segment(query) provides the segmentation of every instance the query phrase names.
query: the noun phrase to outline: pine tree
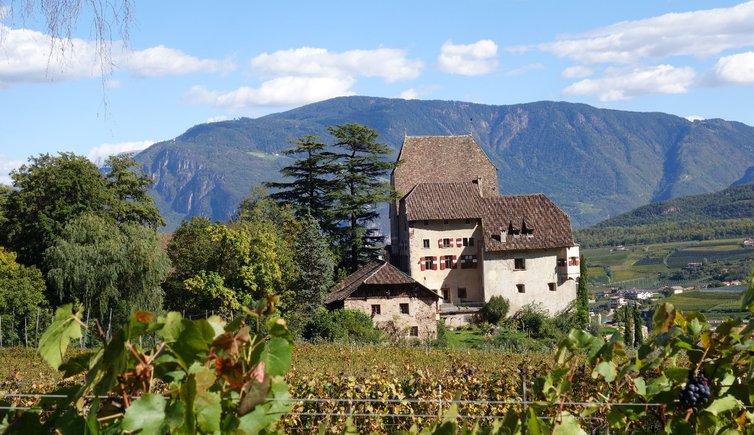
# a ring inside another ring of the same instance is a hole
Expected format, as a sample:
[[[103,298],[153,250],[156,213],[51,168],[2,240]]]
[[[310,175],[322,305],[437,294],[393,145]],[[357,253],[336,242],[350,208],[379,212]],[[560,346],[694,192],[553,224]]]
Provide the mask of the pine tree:
[[[312,216],[317,220],[321,228],[328,234],[333,234],[337,228],[337,220],[333,214],[332,206],[333,202],[332,194],[337,182],[333,180],[335,168],[333,154],[325,151],[326,144],[320,142],[318,136],[309,135],[290,142],[297,147],[282,153],[289,156],[303,155],[304,157],[281,169],[281,174],[290,181],[280,182],[264,182],[265,187],[276,190],[268,196],[281,204],[286,204],[293,207],[297,217]]]
[[[578,282],[576,301],[576,327],[583,329],[587,328],[589,321],[589,304],[588,275],[588,271],[586,257],[582,254],[580,257],[580,276]]]
[[[327,128],[335,139],[334,145],[344,151],[335,154],[337,166],[337,192],[333,195],[336,200],[335,214],[342,222],[338,246],[342,263],[349,271],[354,271],[361,265],[378,256],[381,249],[380,245],[384,238],[375,226],[375,222],[379,215],[376,209],[376,204],[386,202],[395,198],[395,193],[386,181],[386,177],[395,164],[384,159],[392,152],[388,146],[377,142],[378,133],[371,128],[355,123],[349,123]]]

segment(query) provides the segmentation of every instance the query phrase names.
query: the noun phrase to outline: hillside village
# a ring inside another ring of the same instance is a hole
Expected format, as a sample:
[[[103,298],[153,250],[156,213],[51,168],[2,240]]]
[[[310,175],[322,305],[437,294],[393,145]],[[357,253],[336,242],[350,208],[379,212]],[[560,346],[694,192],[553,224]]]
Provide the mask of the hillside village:
[[[399,199],[390,203],[391,242],[387,250],[387,259],[383,264],[369,263],[332,288],[327,300],[330,308],[342,307],[359,309],[372,316],[376,324],[400,328],[412,337],[431,338],[435,337],[437,320],[443,319],[448,326],[458,326],[470,323],[481,307],[495,295],[509,299],[511,314],[531,303],[541,304],[552,315],[564,310],[575,300],[579,268],[579,249],[574,242],[569,217],[543,194],[503,196],[498,193],[497,169],[471,135],[458,136],[405,136],[396,166],[391,175],[391,185],[398,193]]]

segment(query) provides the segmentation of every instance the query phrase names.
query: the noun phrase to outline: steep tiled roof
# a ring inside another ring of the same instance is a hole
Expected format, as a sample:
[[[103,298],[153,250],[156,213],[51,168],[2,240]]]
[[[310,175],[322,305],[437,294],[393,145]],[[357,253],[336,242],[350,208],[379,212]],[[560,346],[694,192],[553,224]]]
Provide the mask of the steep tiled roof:
[[[372,261],[350,275],[330,289],[325,301],[326,305],[336,301],[344,300],[363,285],[403,285],[407,284],[412,285],[435,298],[440,298],[437,294],[422,285],[409,276],[390,264],[383,261]]]
[[[465,183],[421,183],[416,185],[401,201],[405,206],[408,221],[427,220],[480,218],[484,208],[477,184],[467,182]]]
[[[552,248],[574,246],[569,216],[542,194],[481,197],[476,185],[472,183],[420,183],[400,201],[406,209],[407,221],[451,219],[481,219],[484,236],[484,246],[486,251],[502,251]],[[521,233],[522,229],[530,231],[532,235],[520,234],[515,238],[509,228]],[[506,230],[506,239],[501,239],[501,230]]]
[[[489,196],[496,195],[498,191],[497,170],[482,149],[470,134],[461,136],[409,136],[405,137],[398,159],[399,165],[393,170],[393,186],[400,196],[405,196],[417,183],[450,182],[468,182],[481,178],[482,196]]]
[[[532,194],[530,195],[516,195],[491,198],[484,198],[485,211],[482,217],[482,226],[484,234],[485,251],[500,251],[567,247],[574,246],[569,216],[542,194]],[[508,231],[510,226],[515,230],[521,231],[524,226],[531,231],[531,238],[521,233],[517,238],[508,232],[505,239],[501,239],[501,230]]]

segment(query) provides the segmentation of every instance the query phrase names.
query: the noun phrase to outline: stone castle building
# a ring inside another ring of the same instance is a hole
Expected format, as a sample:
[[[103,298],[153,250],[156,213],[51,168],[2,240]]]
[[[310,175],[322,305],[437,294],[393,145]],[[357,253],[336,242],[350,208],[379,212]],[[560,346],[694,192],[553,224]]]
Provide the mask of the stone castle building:
[[[390,257],[393,264],[417,281],[441,296],[443,315],[464,312],[460,308],[481,306],[493,296],[499,295],[509,299],[511,313],[532,302],[540,303],[553,314],[567,308],[576,297],[576,282],[579,275],[579,250],[573,240],[570,218],[543,194],[500,196],[496,168],[471,136],[406,136],[390,181],[401,199],[390,204],[391,242]]]

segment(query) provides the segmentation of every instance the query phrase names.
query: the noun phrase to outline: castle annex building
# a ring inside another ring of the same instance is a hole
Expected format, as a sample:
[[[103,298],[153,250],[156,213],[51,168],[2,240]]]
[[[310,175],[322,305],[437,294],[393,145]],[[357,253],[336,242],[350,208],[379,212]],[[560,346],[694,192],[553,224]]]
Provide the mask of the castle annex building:
[[[390,258],[394,265],[425,287],[436,292],[442,299],[441,312],[445,315],[461,312],[463,307],[480,307],[493,296],[499,295],[509,299],[511,313],[532,302],[540,303],[553,314],[564,309],[576,298],[576,281],[579,275],[579,250],[573,240],[570,218],[543,194],[500,196],[496,168],[471,136],[406,136],[398,158],[399,164],[391,175],[391,182],[400,199],[390,204],[391,241]]]

